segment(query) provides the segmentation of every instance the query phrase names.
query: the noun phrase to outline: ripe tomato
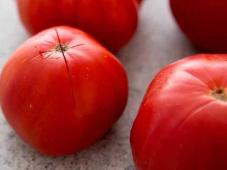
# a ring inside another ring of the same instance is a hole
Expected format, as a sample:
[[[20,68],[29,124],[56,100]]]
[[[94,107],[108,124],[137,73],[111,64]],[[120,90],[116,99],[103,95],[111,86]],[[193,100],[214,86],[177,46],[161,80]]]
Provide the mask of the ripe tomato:
[[[143,0],[135,0],[140,4],[142,1]]]
[[[42,32],[28,40],[15,52],[3,70],[0,81],[0,101],[4,114],[8,121],[19,135],[28,143],[41,152],[50,155],[64,155],[76,152],[92,144],[104,135],[118,119],[121,115],[126,104],[128,92],[127,81],[127,77],[123,67],[114,56],[85,33],[79,30],[68,27],[56,27]]]
[[[227,31],[226,26],[227,28],[227,22],[224,20],[227,16],[227,1],[225,0],[170,0],[172,10],[175,17],[179,25],[183,31],[189,39],[198,49],[208,51],[214,52],[227,51]]]
[[[17,0],[18,7],[19,11],[22,21],[28,30],[32,33],[36,33],[46,28],[54,26],[63,25],[68,25],[76,27],[81,29],[91,34],[104,45],[112,51],[116,52],[130,40],[136,29],[137,25],[138,15],[137,6],[134,0],[78,0]]]
[[[136,165],[139,170],[223,170],[227,169],[227,79],[226,75],[227,71],[227,55],[197,55],[179,61],[164,68],[156,77],[152,82],[147,92],[133,127],[131,134],[131,144],[134,158]]]

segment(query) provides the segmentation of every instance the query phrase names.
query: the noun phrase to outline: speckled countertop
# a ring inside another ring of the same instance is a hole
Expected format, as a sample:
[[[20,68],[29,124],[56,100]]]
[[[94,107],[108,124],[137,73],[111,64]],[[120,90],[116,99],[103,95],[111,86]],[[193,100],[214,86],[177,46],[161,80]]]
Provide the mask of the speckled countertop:
[[[47,157],[40,155],[22,141],[7,124],[2,114],[0,114],[0,170],[134,170],[133,160],[132,162],[129,140],[129,135],[131,127],[145,91],[149,83],[153,77],[161,68],[167,64],[195,52],[178,29],[169,11],[168,0],[145,0],[140,12],[140,22],[137,33],[132,40],[118,55],[120,59],[126,67],[128,74],[130,86],[129,100],[128,105],[122,117],[105,137],[96,144],[78,154],[66,157],[54,158]],[[18,18],[14,0],[0,0],[0,67],[2,68],[4,64],[10,55],[28,36],[21,24]]]

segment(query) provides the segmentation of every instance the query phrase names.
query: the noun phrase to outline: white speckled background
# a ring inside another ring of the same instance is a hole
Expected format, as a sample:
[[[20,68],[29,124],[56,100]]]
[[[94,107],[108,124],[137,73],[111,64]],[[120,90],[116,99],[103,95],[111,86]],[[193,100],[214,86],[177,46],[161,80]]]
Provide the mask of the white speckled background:
[[[129,102],[124,114],[118,122],[106,136],[96,144],[78,154],[66,157],[56,158],[51,158],[40,155],[22,141],[7,124],[2,114],[0,114],[0,170],[134,170],[133,160],[132,162],[129,140],[129,136],[131,127],[145,91],[149,83],[153,77],[161,68],[167,64],[195,52],[178,29],[169,11],[168,0],[144,0],[140,13],[140,22],[138,30],[136,34],[132,40],[118,55],[120,59],[126,67],[128,74],[130,86]],[[14,0],[0,0],[0,67],[2,68],[4,64],[10,55],[28,36],[21,24],[18,18]]]

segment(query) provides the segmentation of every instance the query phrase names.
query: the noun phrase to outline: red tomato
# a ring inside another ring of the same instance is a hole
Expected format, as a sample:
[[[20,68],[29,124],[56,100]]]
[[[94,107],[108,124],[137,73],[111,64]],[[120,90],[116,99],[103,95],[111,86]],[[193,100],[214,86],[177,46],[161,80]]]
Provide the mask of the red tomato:
[[[227,1],[225,0],[170,0],[172,10],[175,17],[179,25],[183,31],[189,39],[198,49],[208,51],[214,52],[227,51],[227,23],[225,19],[227,16]]]
[[[161,71],[152,82],[145,97],[133,127],[131,134],[131,143],[134,159],[138,170],[227,170],[227,75],[227,55],[196,55],[179,61],[168,66]]]
[[[121,115],[126,104],[128,92],[127,81],[127,77],[124,68],[114,56],[85,33],[73,28],[67,27],[57,27],[42,32],[28,40],[15,52],[5,67],[1,75],[0,84],[0,100],[4,114],[8,121],[16,131],[25,141],[44,154],[53,155],[64,155],[76,152],[94,143],[106,133]]]
[[[114,52],[118,51],[118,50],[128,42],[136,30],[138,17],[137,10],[137,6],[134,0],[78,0],[17,0],[18,7],[19,11],[22,21],[28,30],[32,33],[36,33],[44,29],[52,26],[65,25],[70,25],[81,29],[91,34],[104,45]]]
[[[142,1],[143,0],[135,0],[140,4]]]

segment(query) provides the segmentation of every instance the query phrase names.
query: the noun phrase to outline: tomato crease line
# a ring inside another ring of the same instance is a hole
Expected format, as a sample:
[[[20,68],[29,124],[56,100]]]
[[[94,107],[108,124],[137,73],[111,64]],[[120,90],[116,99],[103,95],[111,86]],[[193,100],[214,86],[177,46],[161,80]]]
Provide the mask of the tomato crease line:
[[[55,30],[57,37],[61,52],[65,63],[66,67],[67,74],[70,82],[71,87],[71,91],[73,99],[74,105],[76,105],[75,96],[73,88],[73,84],[72,77],[70,73],[69,64],[66,57],[63,49],[62,44],[60,37],[60,36],[57,29],[55,29]]]
[[[86,44],[80,44],[72,46],[69,48],[73,48],[85,45]]]

